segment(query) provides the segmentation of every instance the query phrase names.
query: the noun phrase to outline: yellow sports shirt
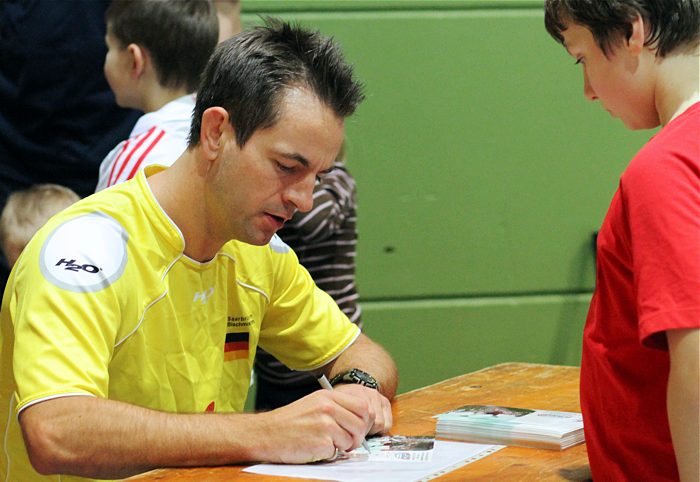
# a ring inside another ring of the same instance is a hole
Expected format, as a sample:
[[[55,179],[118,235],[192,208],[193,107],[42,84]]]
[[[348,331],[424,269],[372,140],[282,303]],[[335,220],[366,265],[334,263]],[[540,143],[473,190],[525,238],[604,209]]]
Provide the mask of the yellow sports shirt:
[[[0,406],[3,410],[0,425],[5,440],[0,479],[21,481],[44,480],[29,464],[16,415],[29,405],[55,397],[78,395],[108,398],[167,412],[241,412],[245,403],[256,349],[258,344],[293,369],[310,370],[328,363],[356,339],[359,333],[328,295],[318,289],[305,269],[298,262],[295,254],[276,235],[267,246],[255,246],[235,241],[228,242],[211,262],[201,263],[185,257],[183,235],[156,202],[145,177],[160,168],[149,168],[130,181],[86,198],[51,219],[30,242],[14,268],[4,294],[0,316]]]

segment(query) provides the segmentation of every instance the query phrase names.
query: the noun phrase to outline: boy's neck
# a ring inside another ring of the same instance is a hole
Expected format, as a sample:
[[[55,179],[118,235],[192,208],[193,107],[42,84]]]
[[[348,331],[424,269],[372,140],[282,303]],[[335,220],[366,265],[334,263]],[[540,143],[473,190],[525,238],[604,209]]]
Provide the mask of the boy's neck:
[[[661,125],[665,125],[682,113],[689,107],[700,100],[700,68],[698,51],[693,54],[682,54],[670,55],[658,61],[658,78],[656,83],[655,102]]]
[[[143,101],[140,109],[145,113],[157,111],[158,110],[168,103],[179,98],[190,94],[185,88],[174,89],[170,89],[159,86],[155,86],[143,95]]]

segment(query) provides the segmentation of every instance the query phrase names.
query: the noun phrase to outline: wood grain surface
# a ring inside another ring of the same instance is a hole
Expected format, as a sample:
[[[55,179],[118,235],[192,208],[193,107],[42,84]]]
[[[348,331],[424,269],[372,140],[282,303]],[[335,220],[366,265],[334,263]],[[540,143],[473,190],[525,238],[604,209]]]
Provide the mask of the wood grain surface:
[[[432,435],[436,432],[434,415],[468,404],[489,404],[525,408],[579,412],[579,367],[519,363],[504,363],[399,395],[393,403],[394,424],[391,433],[405,435]],[[481,481],[527,482],[538,481],[584,481],[590,479],[585,443],[560,451],[513,447],[507,447],[491,455],[435,479],[442,482]],[[222,482],[227,481],[288,482],[304,480],[295,478],[263,476],[241,472],[245,465],[235,466],[191,468],[187,469],[159,469],[127,479],[137,481],[161,481],[165,480]]]

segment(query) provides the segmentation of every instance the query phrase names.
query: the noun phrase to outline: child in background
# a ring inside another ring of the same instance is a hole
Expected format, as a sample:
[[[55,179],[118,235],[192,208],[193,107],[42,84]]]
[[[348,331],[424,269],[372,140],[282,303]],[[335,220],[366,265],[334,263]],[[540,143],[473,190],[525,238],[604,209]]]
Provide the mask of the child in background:
[[[352,322],[361,327],[361,313],[355,281],[355,261],[357,236],[356,225],[356,187],[354,179],[345,167],[344,159],[345,145],[343,145],[332,170],[320,178],[314,189],[313,208],[307,213],[297,212],[277,233],[295,252],[301,264],[307,269],[318,287],[328,293]],[[262,349],[258,349],[255,360],[255,370],[257,374],[257,382],[255,406],[256,410],[269,410],[286,405],[320,388],[318,381],[310,373],[291,370]]]
[[[242,31],[241,14],[241,0],[214,0],[214,4],[217,13],[219,28],[219,43],[232,37]]]
[[[70,189],[56,184],[38,184],[27,189],[14,192],[9,197],[0,216],[0,245],[8,261],[10,268],[14,265],[26,245],[36,232],[54,215],[80,199],[78,195]]]
[[[584,331],[580,389],[586,444],[594,481],[698,481],[700,477],[700,198],[700,0],[546,0],[544,21],[550,34],[563,45],[583,70],[585,98],[599,101],[610,114],[621,119],[630,129],[648,129],[663,126],[632,159],[622,176],[597,238],[597,263],[596,284]]]
[[[201,73],[218,41],[218,21],[215,7],[207,0],[113,0],[106,13],[107,30],[106,39],[108,50],[105,58],[104,73],[119,105],[140,110],[146,113],[137,122],[128,139],[117,145],[105,158],[100,167],[97,191],[132,178],[139,169],[151,164],[171,165],[186,149],[194,101],[194,96]]]

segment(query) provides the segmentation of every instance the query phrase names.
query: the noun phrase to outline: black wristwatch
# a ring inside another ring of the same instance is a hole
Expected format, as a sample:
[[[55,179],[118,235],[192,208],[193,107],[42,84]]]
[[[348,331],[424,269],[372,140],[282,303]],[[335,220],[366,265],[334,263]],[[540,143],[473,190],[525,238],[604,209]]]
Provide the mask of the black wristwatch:
[[[363,385],[363,386],[379,390],[379,385],[375,378],[369,374],[357,368],[353,368],[345,372],[339,374],[332,378],[330,382],[332,386],[343,383],[351,383]]]

